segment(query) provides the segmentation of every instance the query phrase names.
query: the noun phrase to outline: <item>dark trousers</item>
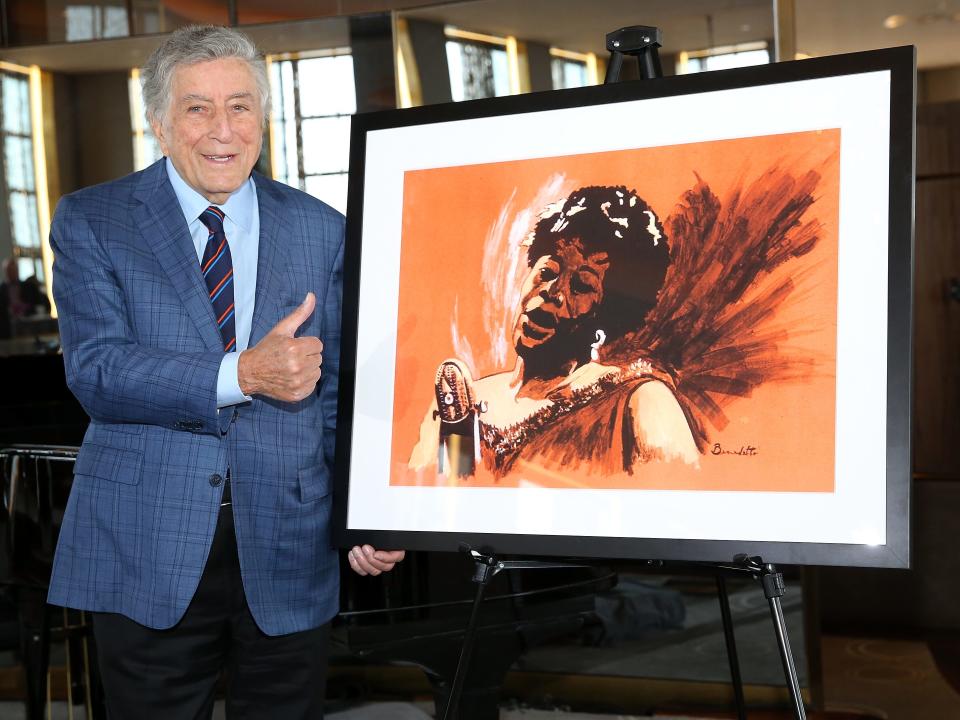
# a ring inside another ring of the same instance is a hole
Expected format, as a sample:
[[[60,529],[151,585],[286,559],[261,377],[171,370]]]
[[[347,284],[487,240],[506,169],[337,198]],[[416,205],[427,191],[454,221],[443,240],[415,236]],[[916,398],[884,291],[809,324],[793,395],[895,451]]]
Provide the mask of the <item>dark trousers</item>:
[[[94,613],[93,625],[109,720],[204,720],[211,717],[220,672],[226,672],[226,716],[232,720],[317,720],[322,718],[328,654],[329,626],[282,636],[267,636],[257,627],[247,605],[241,579],[232,512],[228,504],[221,509],[211,551],[197,591],[183,618],[175,627],[165,630],[149,629],[121,615],[109,613]]]

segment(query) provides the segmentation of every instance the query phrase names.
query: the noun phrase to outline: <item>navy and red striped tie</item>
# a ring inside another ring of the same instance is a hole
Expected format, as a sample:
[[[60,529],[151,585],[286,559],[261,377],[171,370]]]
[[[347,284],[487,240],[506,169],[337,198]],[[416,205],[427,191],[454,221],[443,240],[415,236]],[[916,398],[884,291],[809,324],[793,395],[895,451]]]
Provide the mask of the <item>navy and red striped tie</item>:
[[[201,268],[209,294],[210,299],[223,341],[225,352],[236,351],[235,313],[232,258],[223,227],[224,213],[218,208],[210,206],[201,214],[200,219],[209,230],[208,239],[201,263]]]

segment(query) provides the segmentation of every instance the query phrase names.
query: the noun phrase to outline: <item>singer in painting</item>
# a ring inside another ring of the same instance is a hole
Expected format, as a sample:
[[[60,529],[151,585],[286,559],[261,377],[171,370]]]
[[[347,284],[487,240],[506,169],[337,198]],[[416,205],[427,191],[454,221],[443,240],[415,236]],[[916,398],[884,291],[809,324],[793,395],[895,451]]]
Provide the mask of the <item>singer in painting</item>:
[[[456,476],[472,475],[481,465],[497,478],[526,463],[557,469],[570,466],[592,474],[632,473],[638,465],[653,461],[697,464],[700,454],[688,416],[679,400],[672,375],[641,354],[609,363],[605,357],[610,347],[622,346],[622,339],[635,334],[657,302],[671,261],[669,239],[653,208],[626,186],[590,186],[573,191],[567,198],[544,211],[526,241],[528,269],[511,337],[517,360],[513,369],[473,380],[465,363],[452,358],[441,363],[436,376],[436,405],[428,410],[409,463],[412,470],[437,466],[438,470]]]

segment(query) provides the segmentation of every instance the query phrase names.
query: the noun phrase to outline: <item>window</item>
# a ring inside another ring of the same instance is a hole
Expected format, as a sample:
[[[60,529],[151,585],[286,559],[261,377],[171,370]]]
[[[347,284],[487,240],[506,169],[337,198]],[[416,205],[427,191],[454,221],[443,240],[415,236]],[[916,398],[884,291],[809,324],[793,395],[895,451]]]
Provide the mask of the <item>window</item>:
[[[144,169],[161,158],[163,154],[148,122],[142,99],[142,92],[139,69],[134,69],[130,72],[128,87],[131,121],[134,164],[134,170],[138,171]]]
[[[68,42],[129,36],[129,26],[126,6],[115,6],[102,3],[100,4],[68,5],[62,10],[65,23],[65,39]]]
[[[350,115],[356,111],[356,103],[352,54],[345,48],[310,55],[278,56],[270,58],[270,76],[272,100],[271,131],[271,160],[274,179],[305,191],[342,212],[346,210],[349,149]]]
[[[130,36],[129,11],[133,2],[145,2],[149,0],[43,0],[5,0],[2,4],[5,16],[7,43],[16,46],[52,43],[84,41]]]
[[[446,51],[452,99],[458,101],[512,95],[530,91],[529,73],[524,66],[527,61],[527,46],[512,36],[501,37],[463,30],[447,25],[444,29],[446,37]]]
[[[0,137],[3,147],[4,192],[9,214],[10,231],[14,254],[17,259],[21,278],[36,277],[39,282],[44,283],[44,268],[42,254],[37,191],[37,177],[34,166],[34,145],[32,133],[29,75],[4,70],[0,72],[0,103],[2,118],[0,125]]]
[[[120,0],[120,3],[129,9],[132,21],[131,26],[131,33],[135,35],[162,33],[168,33],[180,27],[195,23],[209,23],[219,25],[230,25],[230,6],[238,3],[227,0]],[[277,11],[276,2],[268,2],[264,4],[264,12]]]
[[[469,100],[509,95],[518,91],[512,87],[510,51],[511,38],[503,38],[464,31],[448,26],[445,30],[447,36],[446,49],[452,97],[454,101]]]
[[[684,74],[766,64],[770,62],[770,53],[766,42],[757,42],[731,46],[718,47],[706,50],[690,52],[681,52],[678,57],[676,70],[678,74]]]
[[[599,84],[600,80],[598,76],[596,55],[592,53],[578,53],[557,48],[550,48],[552,83],[553,89],[564,89]]]

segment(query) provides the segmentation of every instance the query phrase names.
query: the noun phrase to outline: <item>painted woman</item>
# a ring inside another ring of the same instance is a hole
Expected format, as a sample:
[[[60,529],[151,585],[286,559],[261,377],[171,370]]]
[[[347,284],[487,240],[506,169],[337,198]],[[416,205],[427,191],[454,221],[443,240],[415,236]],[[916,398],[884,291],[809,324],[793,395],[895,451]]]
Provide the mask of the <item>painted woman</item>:
[[[529,271],[522,288],[511,338],[517,358],[513,369],[473,380],[465,364],[454,359],[442,362],[436,378],[437,404],[427,413],[409,463],[412,469],[454,469],[456,474],[471,474],[473,468],[450,454],[453,445],[461,458],[472,452],[498,478],[529,463],[552,470],[572,469],[589,474],[631,474],[638,465],[654,461],[675,461],[695,465],[701,457],[671,377],[644,357],[633,357],[628,363],[604,361],[607,349],[639,330],[661,291],[670,261],[668,240],[657,214],[634,192],[622,186],[590,186],[575,191],[541,217],[526,240]],[[452,432],[451,418],[460,423],[460,431]]]

